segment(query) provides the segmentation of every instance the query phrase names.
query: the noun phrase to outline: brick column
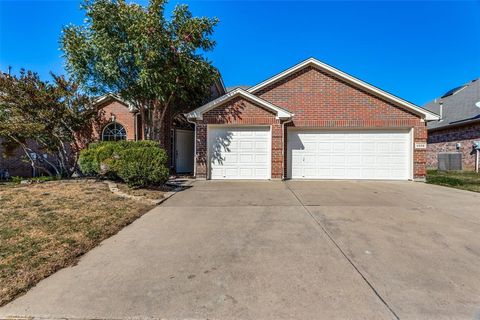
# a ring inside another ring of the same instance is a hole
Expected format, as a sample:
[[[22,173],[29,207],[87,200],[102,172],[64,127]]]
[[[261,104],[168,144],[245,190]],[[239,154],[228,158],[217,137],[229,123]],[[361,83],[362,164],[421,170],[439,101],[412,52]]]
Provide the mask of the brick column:
[[[426,176],[427,149],[416,149],[413,145],[413,176],[414,180],[425,180]],[[412,143],[418,142],[427,144],[427,133],[426,122],[422,122],[414,127],[414,142]]]
[[[283,179],[283,151],[284,145],[283,147],[282,130],[282,126],[279,121],[276,121],[271,127],[272,140],[271,161],[271,179]]]
[[[196,152],[195,156],[196,164],[196,178],[203,178],[203,179],[207,178],[207,124],[198,122],[196,126]]]

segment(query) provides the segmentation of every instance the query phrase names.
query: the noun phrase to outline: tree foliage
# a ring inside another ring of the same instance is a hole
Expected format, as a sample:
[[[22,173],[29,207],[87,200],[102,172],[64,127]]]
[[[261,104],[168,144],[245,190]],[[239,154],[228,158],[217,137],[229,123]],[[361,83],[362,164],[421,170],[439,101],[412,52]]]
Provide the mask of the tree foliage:
[[[52,74],[53,83],[43,82],[35,72],[21,70],[19,76],[0,74],[0,135],[6,153],[20,147],[33,167],[46,173],[59,176],[69,176],[75,171],[78,152],[80,147],[78,138],[83,130],[91,127],[91,122],[95,114],[90,105],[90,99],[79,91],[79,87],[73,80]],[[42,154],[37,154],[37,149],[41,151]],[[49,155],[44,158],[43,153]]]
[[[160,128],[166,114],[175,115],[189,110],[204,102],[210,94],[211,87],[218,76],[218,72],[202,54],[214,48],[215,42],[211,37],[215,26],[218,22],[217,18],[193,17],[186,5],[180,5],[175,8],[170,19],[165,16],[165,0],[150,0],[148,5],[144,6],[119,0],[85,0],[82,6],[86,14],[85,24],[81,26],[70,25],[64,28],[61,43],[67,63],[67,70],[91,92],[97,94],[111,92],[119,94],[122,98],[135,104],[147,121],[148,129],[147,138],[163,141]]]

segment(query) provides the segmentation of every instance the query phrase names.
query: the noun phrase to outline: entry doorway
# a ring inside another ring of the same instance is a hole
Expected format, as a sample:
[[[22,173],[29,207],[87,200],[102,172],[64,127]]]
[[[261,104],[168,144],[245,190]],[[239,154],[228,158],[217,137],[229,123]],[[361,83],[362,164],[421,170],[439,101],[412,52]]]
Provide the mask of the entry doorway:
[[[193,173],[194,169],[194,131],[190,130],[176,129],[175,132],[175,169],[176,173]]]

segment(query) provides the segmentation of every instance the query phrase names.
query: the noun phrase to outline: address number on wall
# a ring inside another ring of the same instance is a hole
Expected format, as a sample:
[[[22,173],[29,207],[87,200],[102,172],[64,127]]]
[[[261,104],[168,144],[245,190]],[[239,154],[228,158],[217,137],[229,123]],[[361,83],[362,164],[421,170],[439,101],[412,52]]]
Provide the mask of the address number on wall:
[[[415,142],[415,149],[425,149],[427,148],[427,144],[423,142]]]

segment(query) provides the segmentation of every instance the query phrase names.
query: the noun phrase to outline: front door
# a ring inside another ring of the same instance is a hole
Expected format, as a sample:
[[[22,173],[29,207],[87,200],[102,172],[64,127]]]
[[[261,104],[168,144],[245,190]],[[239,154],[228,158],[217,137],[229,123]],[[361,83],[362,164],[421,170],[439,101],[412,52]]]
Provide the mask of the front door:
[[[188,130],[182,130],[176,129],[175,150],[175,157],[176,173],[192,173],[194,168],[194,131]]]

